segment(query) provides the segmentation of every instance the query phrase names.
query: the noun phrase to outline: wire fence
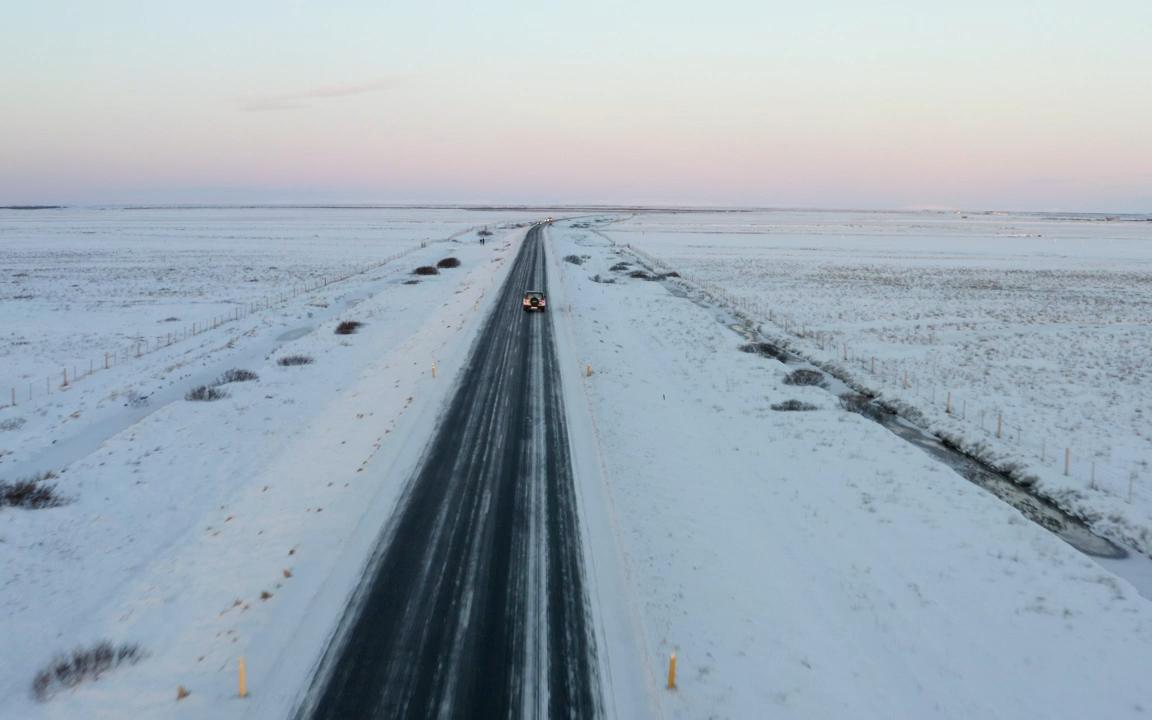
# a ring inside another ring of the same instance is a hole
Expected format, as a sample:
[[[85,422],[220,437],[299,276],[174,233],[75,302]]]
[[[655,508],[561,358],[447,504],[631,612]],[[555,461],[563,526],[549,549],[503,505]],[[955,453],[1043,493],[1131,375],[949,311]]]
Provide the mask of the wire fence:
[[[122,366],[266,311],[281,307],[300,297],[322,290],[332,285],[372,271],[402,258],[433,243],[447,242],[464,233],[458,233],[448,238],[426,241],[377,261],[353,266],[303,282],[296,283],[253,301],[240,303],[228,312],[200,321],[182,324],[162,334],[135,333],[129,343],[116,346],[89,358],[87,362],[73,362],[43,373],[36,373],[36,380],[26,378],[1,385],[0,410],[15,408],[68,391],[76,384],[102,372]]]
[[[787,335],[790,344],[799,339],[802,347],[825,363],[835,363],[846,377],[842,378],[890,401],[896,400],[922,414],[928,422],[951,434],[956,435],[982,457],[988,457],[988,451],[1013,463],[1046,468],[1081,482],[1087,487],[1132,503],[1143,473],[1138,462],[1126,467],[1114,456],[1110,447],[1098,448],[1080,438],[1058,434],[1012,415],[1006,403],[990,402],[975,389],[935,368],[927,378],[916,371],[911,362],[859,353],[839,333],[813,329],[800,319],[758,299],[734,295],[723,288],[677,269],[680,277],[715,302],[729,307],[751,322],[763,325],[765,321]],[[627,243],[628,251],[653,268],[666,272],[674,270],[667,262]]]

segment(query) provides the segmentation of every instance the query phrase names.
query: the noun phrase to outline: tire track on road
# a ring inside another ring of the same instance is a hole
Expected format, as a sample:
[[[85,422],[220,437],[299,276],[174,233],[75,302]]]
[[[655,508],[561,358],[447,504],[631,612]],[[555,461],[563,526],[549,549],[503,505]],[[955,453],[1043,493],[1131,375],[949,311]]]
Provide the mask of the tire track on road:
[[[314,719],[374,717],[593,718],[602,714],[593,631],[586,594],[580,532],[565,413],[550,312],[529,314],[521,310],[520,299],[527,289],[547,290],[542,225],[531,228],[470,356],[455,392],[395,515],[385,529],[375,561],[354,606],[350,606],[297,717]]]

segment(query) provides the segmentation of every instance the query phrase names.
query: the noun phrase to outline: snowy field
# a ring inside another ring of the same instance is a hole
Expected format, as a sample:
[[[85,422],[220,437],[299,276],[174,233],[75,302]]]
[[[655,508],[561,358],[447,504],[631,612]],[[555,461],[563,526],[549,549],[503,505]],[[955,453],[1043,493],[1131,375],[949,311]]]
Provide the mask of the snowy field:
[[[304,287],[350,273],[424,243],[467,234],[487,224],[494,226],[525,214],[416,209],[186,208],[106,208],[0,212],[0,405],[33,399],[56,389],[67,371],[72,379],[103,367],[108,352],[109,364],[166,343],[177,337]]]
[[[696,232],[686,239],[668,231],[668,222],[685,231],[700,220],[679,216],[552,230],[555,278],[551,286],[561,353],[569,362],[567,400],[591,548],[594,603],[604,620],[606,663],[618,717],[731,718],[1143,718],[1152,705],[1145,669],[1152,638],[1152,602],[1131,585],[880,425],[841,408],[835,395],[819,387],[787,385],[785,364],[738,350],[745,340],[731,329],[735,314],[668,281],[629,278],[636,261],[601,235],[638,242],[643,227],[650,252],[670,255],[718,283],[744,279],[746,293],[765,285],[756,267],[776,275],[760,234],[742,239],[752,250],[729,249],[727,234]],[[806,302],[795,281],[784,279],[795,294],[775,290],[781,308]],[[677,690],[665,690],[667,662],[673,652],[678,660]],[[794,258],[817,240],[798,239],[780,256]],[[808,404],[810,411],[778,411],[772,407],[792,399]],[[751,264],[734,259],[740,251],[751,254]],[[558,259],[568,254],[583,259],[579,265]]]
[[[1090,223],[1030,217],[792,213],[618,214],[558,223],[548,230],[550,304],[557,337],[607,712],[617,718],[1143,717],[1152,707],[1145,663],[1152,638],[1152,581],[1135,585],[1071,547],[820,388],[783,384],[787,366],[738,349],[744,340],[729,327],[743,312],[805,353],[924,415],[922,420],[1038,477],[1040,487],[1093,517],[1095,526],[1136,543],[1147,538],[1152,489],[1116,477],[1147,478],[1149,393],[1150,223]],[[445,210],[205,210],[52,210],[0,215],[0,381],[118,351],[110,367],[0,410],[0,483],[51,470],[63,506],[39,510],[0,507],[0,718],[143,717],[285,717],[295,705],[456,379],[499,285],[534,213]],[[35,701],[32,678],[58,655],[99,642],[138,644],[143,659]],[[612,266],[633,259],[618,244],[628,243],[684,273],[689,285],[634,279]],[[221,386],[228,396],[213,402],[187,402],[184,394],[238,367],[258,377]],[[1096,487],[1077,450],[1067,479],[1057,449],[1077,435],[1094,448]],[[169,316],[198,330],[132,350]],[[412,269],[449,256],[462,265],[411,285]],[[1027,428],[1054,427],[1040,460]],[[237,662],[245,657],[250,698],[237,698]],[[665,690],[668,655],[679,659],[678,690]],[[807,413],[772,409],[787,399],[810,404]],[[997,409],[1007,421],[999,441],[988,416]],[[364,323],[353,335],[333,332],[350,319]],[[496,234],[482,247],[476,232],[486,225]],[[956,415],[940,408],[950,390]],[[282,366],[294,354],[313,362]]]
[[[10,483],[49,470],[63,505],[46,509],[0,508],[0,718],[71,717],[285,717],[303,689],[405,479],[416,462],[496,288],[525,231],[504,226],[530,219],[528,214],[417,210],[181,211],[65,211],[54,220],[43,214],[6,215],[1,223],[5,329],[17,322],[28,345],[4,344],[3,374],[16,362],[27,368],[65,348],[101,350],[98,339],[128,339],[133,327],[171,315],[205,321],[224,303],[238,303],[352,266],[369,265],[364,273],[301,290],[231,321],[120,362],[51,393],[0,410],[0,482]],[[43,704],[33,699],[32,679],[57,656],[101,642],[138,645],[145,659],[67,690],[50,684]],[[249,371],[257,378],[219,386],[228,396],[213,402],[187,401],[184,394],[234,369]],[[413,283],[412,269],[452,256],[462,264]],[[237,662],[245,656],[251,698],[237,701]],[[104,239],[97,243],[67,228],[98,228]],[[343,320],[364,323],[350,336],[333,332]],[[495,233],[482,247],[475,232],[486,225]],[[304,355],[311,363],[283,366],[279,360]],[[175,270],[160,284],[152,276],[169,266]],[[67,336],[76,329],[93,332],[84,341]],[[9,300],[8,293],[36,295],[30,300]],[[376,264],[406,249],[409,253],[384,265]],[[177,702],[180,686],[191,694]]]
[[[1133,218],[1111,220],[1035,215],[925,213],[762,212],[740,213],[639,214],[603,229],[611,240],[632,246],[712,289],[813,360],[833,364],[853,380],[979,454],[1036,481],[1040,491],[1091,522],[1096,529],[1152,554],[1152,327],[1152,222]]]

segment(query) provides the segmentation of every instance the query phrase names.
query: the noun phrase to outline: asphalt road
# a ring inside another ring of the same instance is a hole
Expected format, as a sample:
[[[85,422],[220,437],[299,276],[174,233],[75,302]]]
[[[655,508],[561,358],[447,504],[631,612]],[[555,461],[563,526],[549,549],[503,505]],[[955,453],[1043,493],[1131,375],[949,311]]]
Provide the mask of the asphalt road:
[[[371,573],[351,607],[300,715],[313,718],[593,718],[602,714],[596,671],[595,644],[587,606],[576,503],[551,313],[525,313],[520,306],[524,290],[547,290],[542,227],[530,229],[491,314],[476,341],[458,387],[395,516],[382,539]]]

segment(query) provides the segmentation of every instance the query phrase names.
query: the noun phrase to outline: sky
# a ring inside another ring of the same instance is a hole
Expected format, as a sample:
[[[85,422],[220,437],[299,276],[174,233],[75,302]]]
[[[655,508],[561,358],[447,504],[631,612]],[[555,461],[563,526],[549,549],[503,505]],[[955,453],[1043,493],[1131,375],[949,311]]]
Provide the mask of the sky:
[[[9,2],[0,25],[0,204],[404,202],[665,204],[778,207],[1014,209],[1152,213],[1152,3],[1147,0],[985,0],[761,1],[585,0],[579,3],[447,0],[219,1]]]

